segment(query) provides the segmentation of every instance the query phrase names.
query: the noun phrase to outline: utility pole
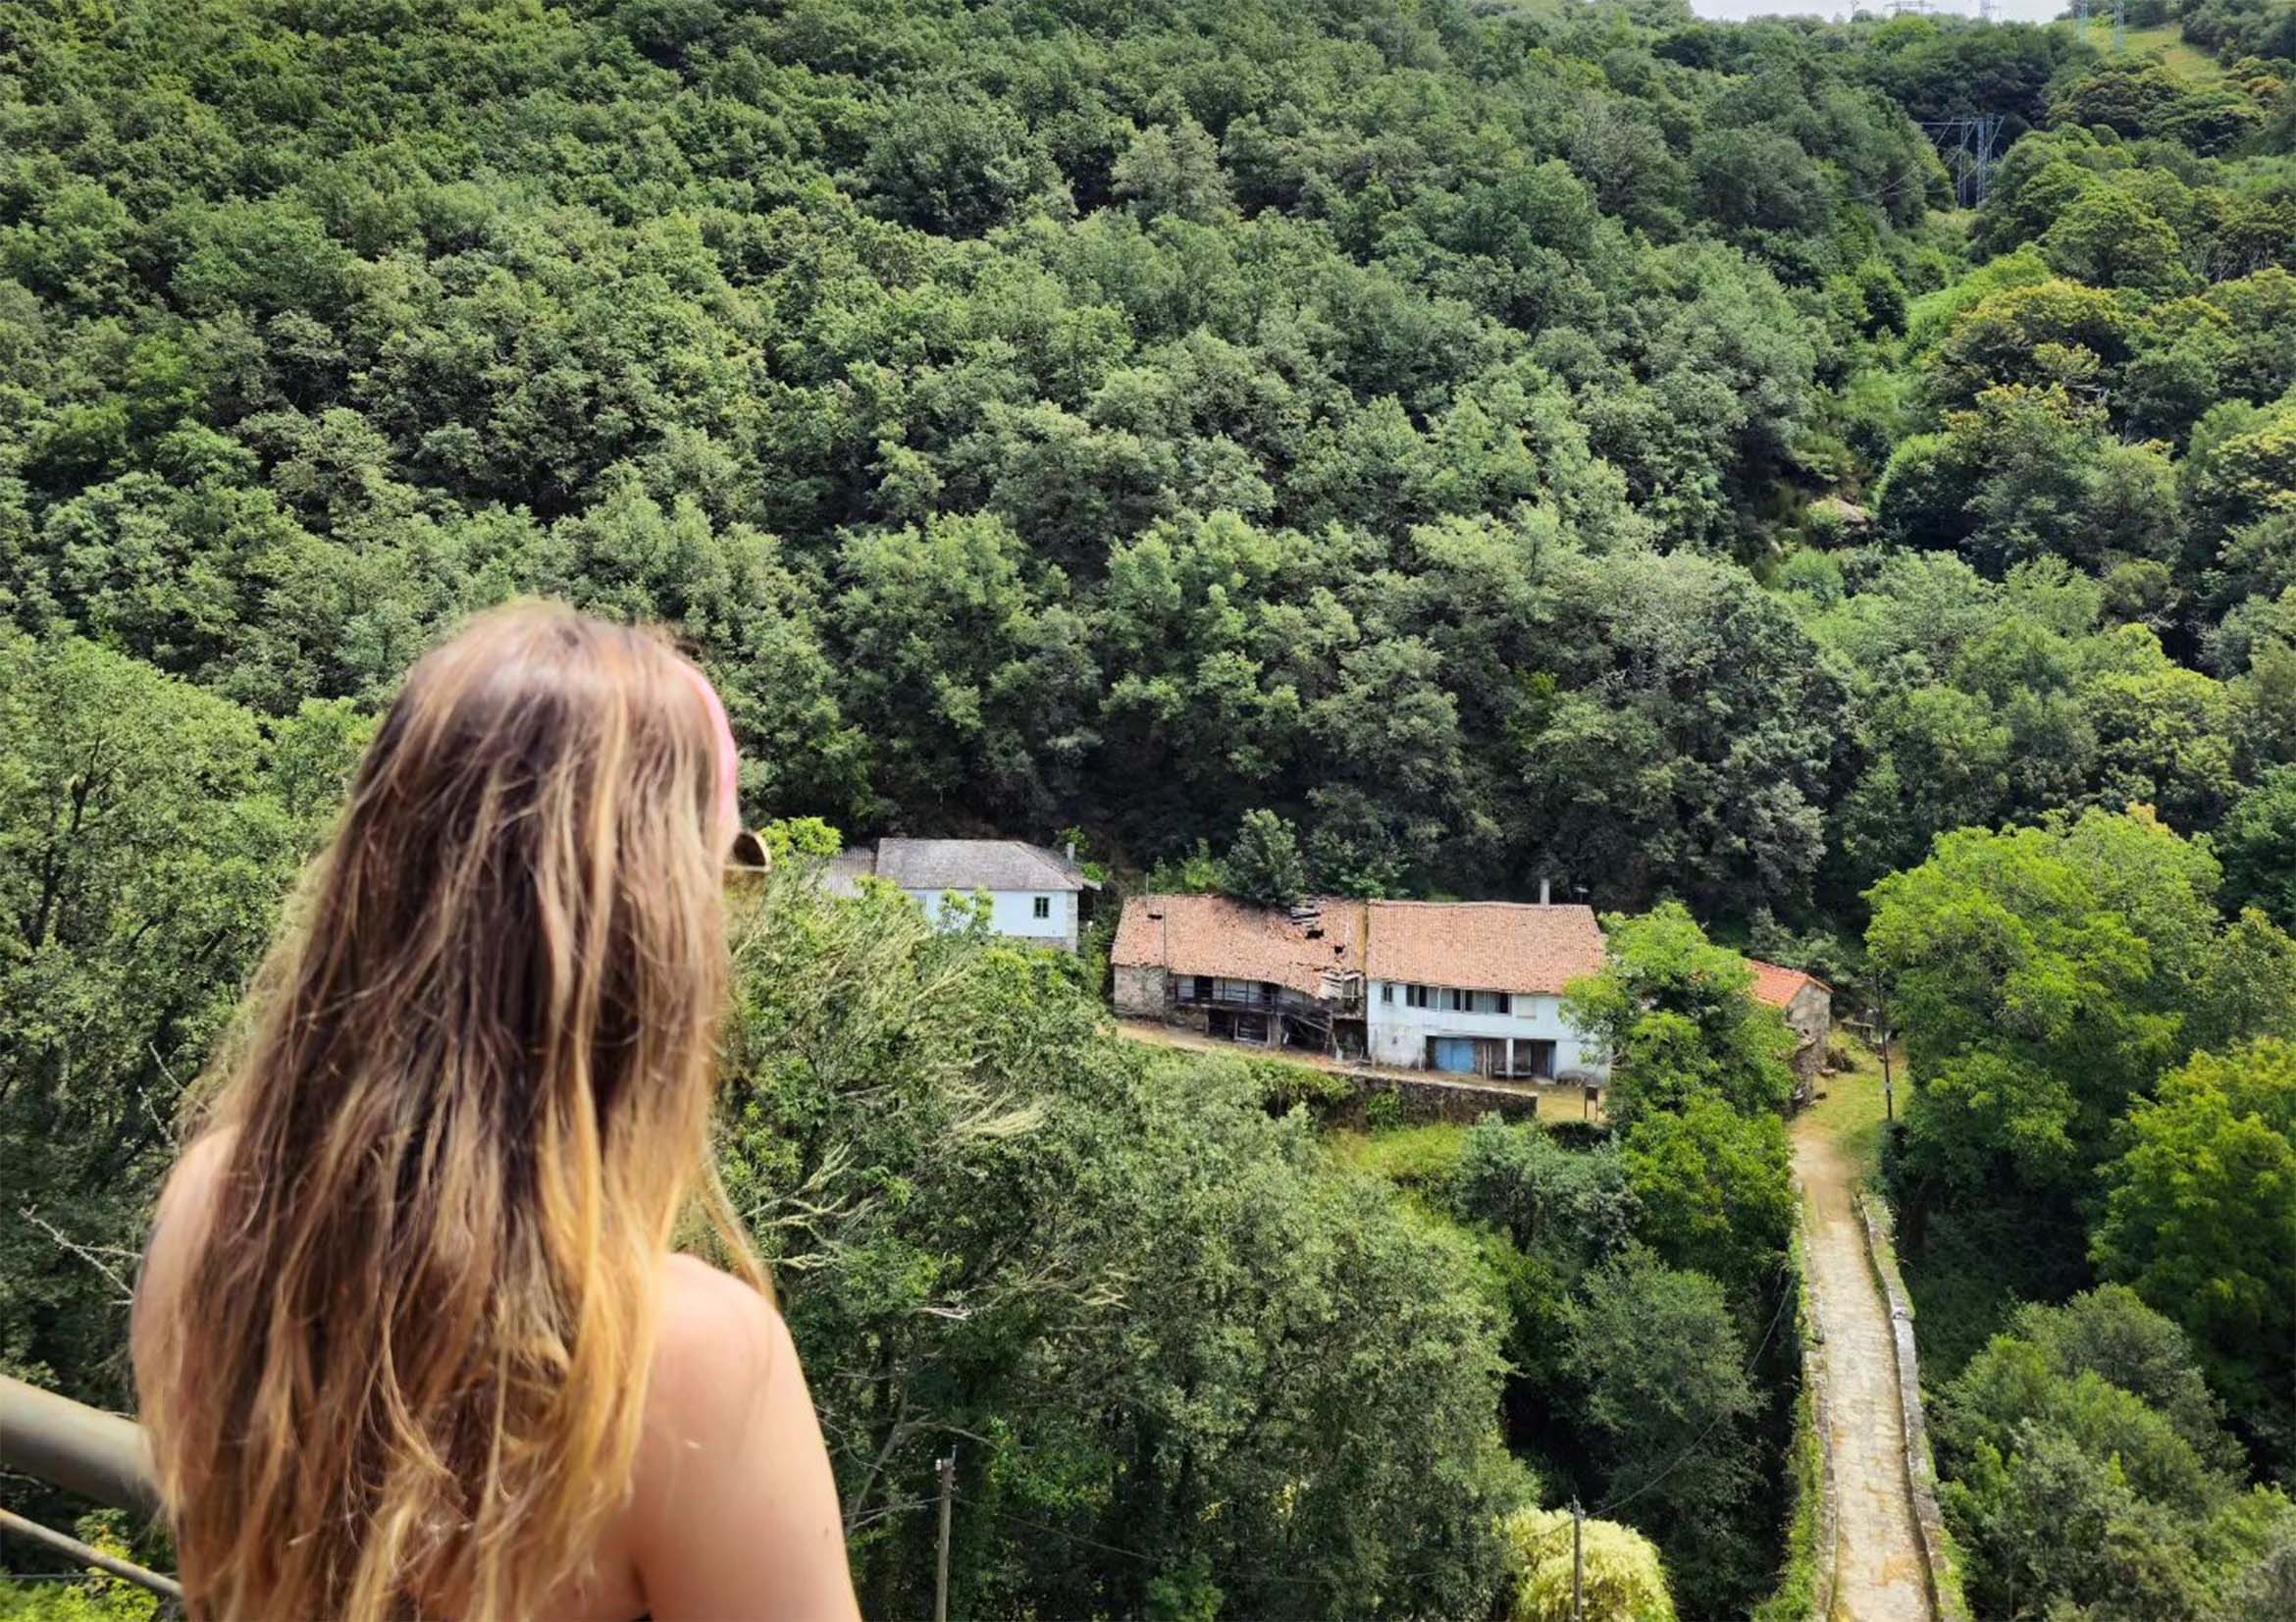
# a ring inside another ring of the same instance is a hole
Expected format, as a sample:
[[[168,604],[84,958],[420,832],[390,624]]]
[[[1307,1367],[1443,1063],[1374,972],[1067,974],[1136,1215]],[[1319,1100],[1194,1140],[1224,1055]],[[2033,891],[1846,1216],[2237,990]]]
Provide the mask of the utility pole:
[[[1579,1500],[1575,1495],[1572,1506],[1573,1523],[1573,1622],[1584,1622],[1584,1592],[1583,1511]]]
[[[1878,1011],[1879,1034],[1884,1074],[1886,1123],[1894,1127],[1894,1074],[1892,1065],[1892,1050],[1894,1034],[1890,1015],[1890,1000],[1886,984],[1881,989]]]
[[[953,1444],[951,1454],[938,1460],[938,1538],[934,1612],[934,1622],[947,1622],[947,1609],[956,1458]]]
[[[2113,49],[2116,53],[2126,50],[2126,30],[2125,0],[2113,0]]]
[[[1997,163],[2003,114],[1982,111],[1974,115],[1924,122],[1920,127],[1938,142],[1953,141],[1950,151],[1940,146],[1940,158],[1950,160],[1957,202],[1964,206],[1980,206],[1987,196]]]

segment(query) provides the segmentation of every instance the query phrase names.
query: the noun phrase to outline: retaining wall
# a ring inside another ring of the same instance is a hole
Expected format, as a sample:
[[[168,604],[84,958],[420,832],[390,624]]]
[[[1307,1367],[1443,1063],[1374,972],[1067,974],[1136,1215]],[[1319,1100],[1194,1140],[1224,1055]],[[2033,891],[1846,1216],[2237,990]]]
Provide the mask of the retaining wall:
[[[1366,1104],[1371,1097],[1385,1093],[1398,1099],[1402,1120],[1413,1125],[1441,1124],[1471,1125],[1493,1112],[1508,1121],[1530,1120],[1539,1115],[1540,1099],[1537,1094],[1502,1086],[1465,1081],[1421,1080],[1375,1073],[1348,1071],[1343,1073],[1354,1091],[1350,1100],[1332,1105],[1325,1118],[1335,1125],[1359,1127],[1367,1125]]]
[[[1949,1545],[1937,1497],[1934,1462],[1928,1440],[1920,1391],[1912,1307],[1897,1266],[1891,1242],[1871,1200],[1859,1193],[1856,1203],[1865,1236],[1868,1260],[1881,1286],[1892,1322],[1895,1378],[1899,1394],[1905,1438],[1904,1467],[1921,1544],[1924,1579],[1938,1622],[1970,1622]]]

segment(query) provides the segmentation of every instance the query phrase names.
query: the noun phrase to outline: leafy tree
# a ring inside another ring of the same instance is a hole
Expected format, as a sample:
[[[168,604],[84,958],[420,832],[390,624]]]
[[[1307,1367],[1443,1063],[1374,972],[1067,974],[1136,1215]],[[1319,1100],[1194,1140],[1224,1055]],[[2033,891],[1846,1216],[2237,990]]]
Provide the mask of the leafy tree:
[[[1467,1243],[1413,1220],[1384,1186],[1332,1172],[1301,1115],[1272,1120],[1243,1068],[1160,1057],[1104,1035],[1097,1002],[1067,960],[930,925],[915,903],[883,887],[850,903],[814,895],[809,874],[780,865],[737,940],[737,1076],[728,1097],[722,1165],[730,1188],[785,1282],[785,1310],[809,1362],[844,1498],[858,1578],[870,1609],[912,1609],[932,1584],[931,1526],[904,1512],[951,1436],[964,1437],[973,1512],[956,1549],[952,1590],[966,1608],[1142,1611],[1158,1574],[1196,1573],[1183,1585],[1201,1600],[1254,1612],[1353,1615],[1368,1601],[1450,1613],[1487,1608],[1503,1578],[1496,1520],[1527,1497],[1528,1482],[1497,1447],[1498,1330]],[[1078,1561],[1081,1539],[1137,1552],[1139,1560]]]
[[[1948,412],[1943,434],[1912,437],[1899,445],[1877,494],[1886,532],[1907,545],[1958,548],[1987,572],[1995,575],[2035,556],[2059,555],[2098,571],[2124,559],[2166,559],[2178,551],[2181,527],[2170,465],[2158,447],[2120,445],[2112,440],[2104,411],[2055,383],[2041,389],[2015,385],[1985,390],[1970,410]]]
[[[1176,126],[1155,126],[1141,131],[1118,158],[1111,172],[1111,189],[1148,220],[1168,213],[1197,224],[1214,224],[1229,211],[1228,185],[1213,138],[1192,119],[1182,118]]]
[[[1574,1622],[1580,1615],[1603,1622],[1673,1622],[1676,1614],[1657,1548],[1644,1537],[1618,1523],[1591,1519],[1578,1528],[1579,1548],[1573,1549],[1573,1517],[1565,1510],[1525,1509],[1508,1516],[1501,1528],[1519,1571],[1516,1587],[1504,1612],[1507,1622]]]
[[[2109,384],[2129,360],[2136,336],[2125,302],[2111,292],[2061,280],[2009,287],[1984,297],[1962,314],[1925,363],[1929,392],[1940,405],[1969,405],[1988,389],[2015,385],[2038,387],[2074,382]]]
[[[2131,289],[2152,294],[2171,294],[2189,289],[2194,281],[2182,258],[2183,247],[2172,228],[2140,200],[2117,188],[2100,186],[2089,189],[2060,214],[2040,240],[2053,268],[2071,279],[2095,287]]]
[[[1633,1246],[1598,1271],[1573,1313],[1569,1357],[1584,1396],[1582,1414],[1593,1437],[1608,1504],[1634,1504],[1637,1521],[1654,1529],[1683,1605],[1696,1614],[1745,1576],[1731,1568],[1749,1553],[1730,1530],[1757,1480],[1750,1465],[1748,1432],[1757,1407],[1741,1339],[1719,1284],[1701,1275],[1665,1268],[1649,1251]]]
[[[1047,813],[1092,739],[1085,700],[1095,673],[1077,616],[1059,601],[1066,585],[1056,570],[1032,590],[1018,538],[998,518],[983,517],[935,520],[923,529],[855,538],[844,549],[835,616],[845,660],[846,709],[866,733],[886,740],[877,778],[902,805],[938,808],[969,793],[1010,813]]]
[[[1625,1162],[1612,1147],[1574,1152],[1559,1145],[1552,1133],[1535,1125],[1510,1125],[1487,1116],[1468,1132],[1449,1182],[1447,1201],[1462,1218],[1502,1230],[1524,1254],[1571,1257],[1573,1276],[1624,1248],[1640,1225],[1640,1213]]]
[[[1567,1019],[1606,1044],[1615,1067],[1608,1107],[1613,1120],[1632,1128],[1646,1113],[1684,1110],[1701,1093],[1713,1093],[1742,1113],[1782,1112],[1792,1095],[1793,1079],[1785,1061],[1793,1040],[1777,1014],[1752,999],[1753,972],[1739,955],[1711,944],[1698,924],[1679,903],[1665,903],[1642,917],[1606,916],[1606,965],[1600,972],[1572,986],[1564,1001]]]
[[[1645,1242],[1672,1265],[1707,1274],[1751,1296],[1771,1281],[1784,1260],[1797,1213],[1791,1149],[1783,1121],[1773,1115],[1744,1116],[1718,1095],[1694,1096],[1680,1112],[1652,1111],[1643,1114],[1623,1135],[1620,1153],[1640,1216],[1639,1230]]]
[[[1968,1559],[1972,1601],[1986,1614],[2026,1615],[2070,1602],[2124,1616],[2203,1616],[2245,1575],[2295,1509],[2275,1491],[2239,1492],[2214,1404],[2177,1331],[2125,1290],[2109,1287],[2055,1308],[2024,1307],[1948,1387],[1939,1406],[1939,1431],[1957,1469],[1940,1496]]]
[[[2296,767],[2278,766],[2236,800],[2216,842],[2224,869],[2225,904],[2232,906],[2257,905],[2284,928],[2296,924]]]
[[[1891,984],[1916,1085],[1905,1157],[1914,1176],[1972,1190],[2006,1168],[2031,1186],[2065,1185],[2100,1159],[2113,1121],[2182,1050],[2178,1033],[2204,983],[2218,937],[2215,863],[2147,814],[2092,813],[2053,829],[1964,830],[1941,836],[1928,862],[1877,884],[1868,946],[1875,970]]]
[[[867,184],[890,214],[923,229],[959,235],[976,235],[1003,222],[1023,202],[1057,184],[1057,173],[1015,110],[976,93],[925,95],[895,102],[882,132],[869,148],[863,169]]]
[[[1307,893],[1307,872],[1292,826],[1271,810],[1247,811],[1221,865],[1224,889],[1236,898],[1262,908],[1287,909]]]
[[[174,1145],[176,1106],[225,1024],[316,824],[331,816],[358,736],[322,706],[266,733],[244,710],[76,638],[45,647],[0,632],[0,1175],[16,1206],[0,1257],[0,1357],[15,1373],[117,1408],[125,1307],[145,1204]]]
[[[2064,86],[2054,100],[2053,117],[2059,124],[2109,128],[2125,136],[2139,137],[2159,131],[2185,97],[2184,82],[2165,65],[2151,58],[2131,55],[2107,58]]]
[[[2221,1056],[2201,1054],[2164,1079],[2156,1100],[2141,1102],[2130,1114],[2127,1147],[2106,1170],[2107,1205],[2093,1242],[2098,1267],[2109,1277],[2127,1280],[2144,1298],[2184,1325],[2259,1451],[2283,1469],[2296,1453],[2296,1046],[2269,1039]]]

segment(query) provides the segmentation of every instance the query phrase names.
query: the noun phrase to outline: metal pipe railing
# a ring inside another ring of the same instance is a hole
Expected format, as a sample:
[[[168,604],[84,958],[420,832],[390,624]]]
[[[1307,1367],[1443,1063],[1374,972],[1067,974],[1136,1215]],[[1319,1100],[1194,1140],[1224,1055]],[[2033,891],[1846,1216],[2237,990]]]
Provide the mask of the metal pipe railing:
[[[160,1512],[147,1446],[139,1426],[125,1417],[96,1409],[12,1378],[0,1376],[0,1467],[29,1475],[105,1505],[153,1516]]]
[[[159,1513],[148,1449],[141,1428],[131,1420],[85,1405],[12,1378],[0,1376],[0,1468],[27,1475],[108,1506],[150,1517]],[[11,1511],[0,1509],[0,1531],[45,1544],[81,1566],[94,1568],[181,1602],[182,1587],[173,1579],[108,1553]]]
[[[107,1553],[67,1535],[28,1520],[4,1508],[0,1508],[0,1531],[41,1544],[71,1558],[76,1564],[95,1569],[180,1602],[184,1596],[178,1581]]]

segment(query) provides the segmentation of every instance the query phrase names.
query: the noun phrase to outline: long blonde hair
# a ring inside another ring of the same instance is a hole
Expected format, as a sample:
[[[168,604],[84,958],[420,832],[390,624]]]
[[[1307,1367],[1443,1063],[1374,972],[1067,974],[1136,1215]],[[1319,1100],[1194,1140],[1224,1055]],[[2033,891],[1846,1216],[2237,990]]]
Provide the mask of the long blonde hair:
[[[754,1282],[763,1285],[706,1166],[715,1029],[726,989],[717,741],[704,686],[659,638],[544,604],[489,612],[418,663],[379,729],[342,819],[259,981],[242,1042],[217,1066],[213,1125],[234,1132],[195,1260],[138,1342],[138,1386],[193,1614],[233,1622],[365,1621],[450,1610],[473,1622],[527,1622],[571,1578],[629,1492],[656,1324],[658,1268],[680,1216],[699,1195]]]

